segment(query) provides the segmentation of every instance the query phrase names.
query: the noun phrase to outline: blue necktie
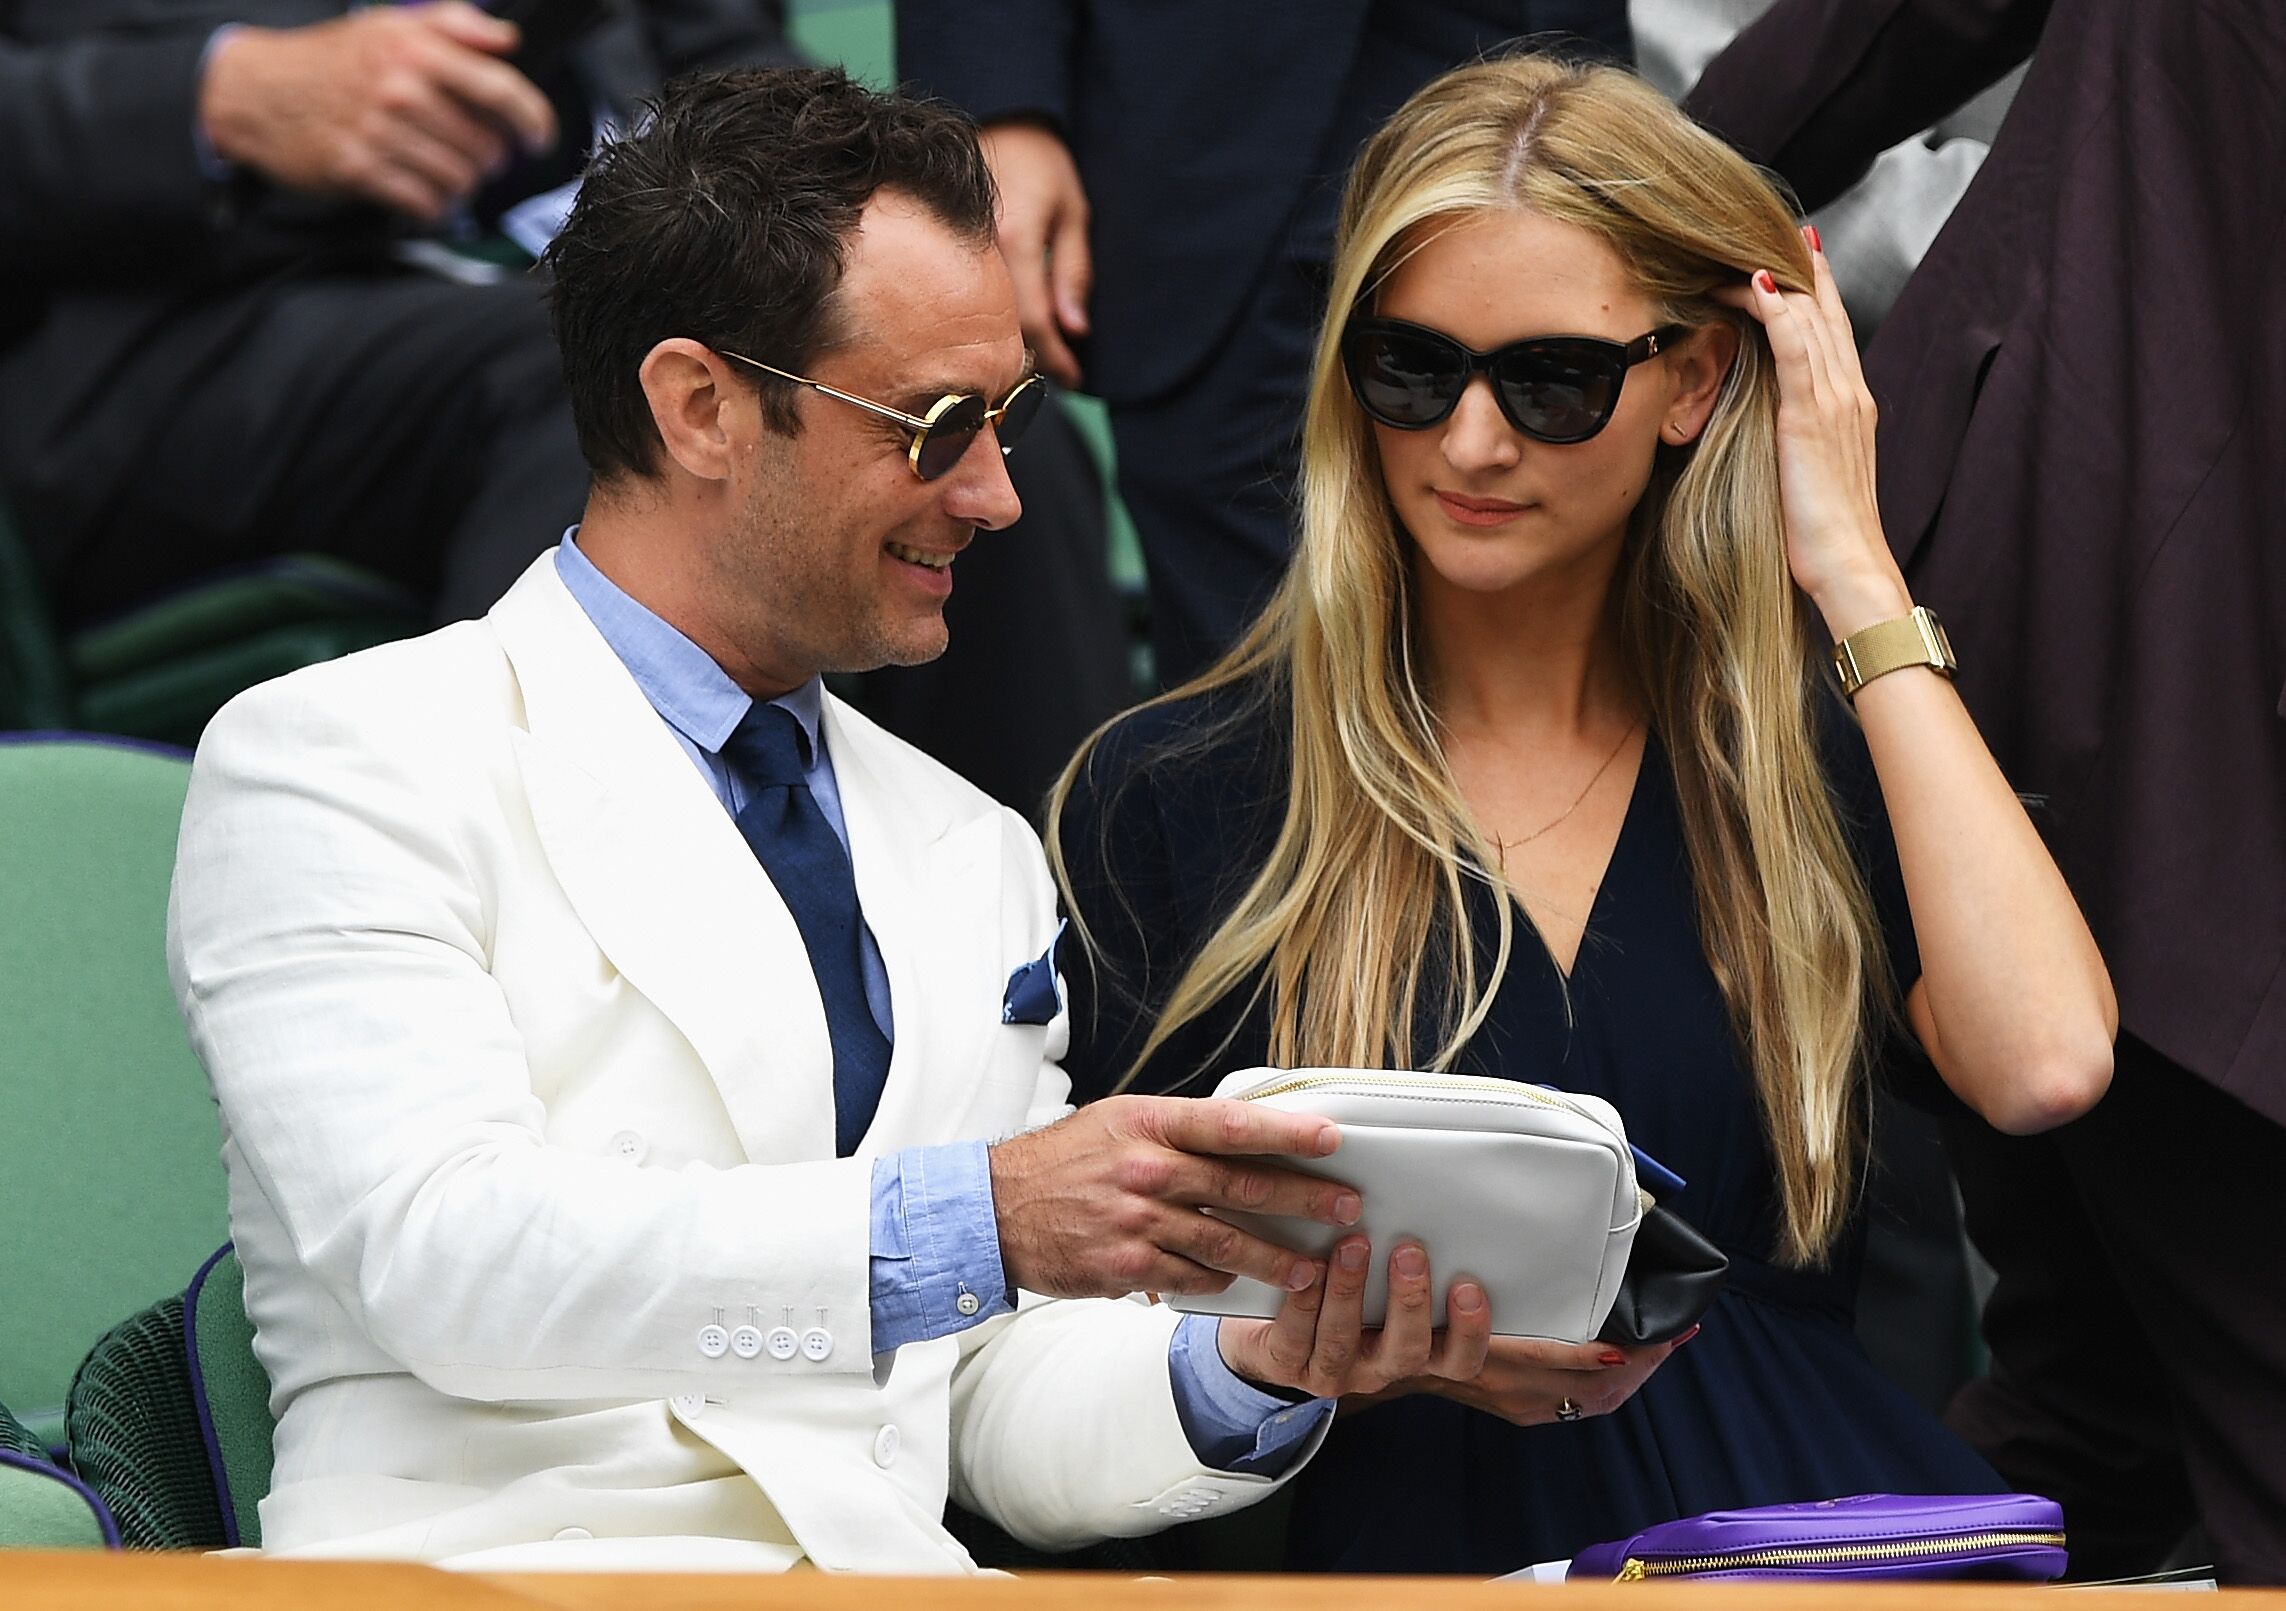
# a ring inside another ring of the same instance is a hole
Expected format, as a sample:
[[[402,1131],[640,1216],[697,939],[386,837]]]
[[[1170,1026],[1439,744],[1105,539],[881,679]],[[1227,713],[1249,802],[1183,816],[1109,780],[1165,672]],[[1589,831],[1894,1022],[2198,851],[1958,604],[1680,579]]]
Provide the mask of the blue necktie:
[[[808,738],[796,716],[779,705],[756,702],[721,747],[721,754],[745,782],[749,795],[735,822],[791,913],[807,949],[829,1029],[833,1055],[837,1154],[853,1154],[877,1109],[890,1062],[891,1044],[874,1018],[866,996],[861,951],[862,925],[851,860],[806,782]]]

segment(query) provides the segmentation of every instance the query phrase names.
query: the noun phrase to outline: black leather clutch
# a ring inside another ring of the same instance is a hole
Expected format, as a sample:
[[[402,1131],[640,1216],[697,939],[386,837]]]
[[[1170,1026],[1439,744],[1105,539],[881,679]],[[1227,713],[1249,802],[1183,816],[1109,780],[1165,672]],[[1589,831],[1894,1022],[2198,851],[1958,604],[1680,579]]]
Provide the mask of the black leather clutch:
[[[1659,1344],[1684,1334],[1704,1315],[1722,1286],[1728,1269],[1728,1258],[1698,1230],[1667,1207],[1654,1203],[1645,1209],[1615,1301],[1597,1339],[1626,1347]]]

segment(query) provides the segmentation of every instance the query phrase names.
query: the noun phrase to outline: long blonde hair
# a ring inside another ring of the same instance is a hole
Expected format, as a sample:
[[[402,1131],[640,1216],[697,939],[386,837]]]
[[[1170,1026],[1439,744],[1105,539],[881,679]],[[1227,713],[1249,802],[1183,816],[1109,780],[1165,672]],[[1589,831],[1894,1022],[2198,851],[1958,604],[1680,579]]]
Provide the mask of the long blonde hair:
[[[1783,1261],[1820,1263],[1849,1214],[1863,1129],[1862,1071],[1887,994],[1873,907],[1828,797],[1819,758],[1809,618],[1787,572],[1777,476],[1775,371],[1758,327],[1710,296],[1767,266],[1789,290],[1807,288],[1813,271],[1787,206],[1763,175],[1623,71],[1522,56],[1465,65],[1420,89],[1365,146],[1343,199],[1327,319],[1317,346],[1302,440],[1298,553],[1270,607],[1234,649],[1169,701],[1245,682],[1281,706],[1291,738],[1286,814],[1265,863],[1174,984],[1128,1079],[1178,1030],[1236,991],[1268,992],[1272,1063],[1416,1067],[1415,1022],[1425,1008],[1442,1035],[1426,1066],[1448,1067],[1484,1021],[1513,952],[1518,913],[1490,845],[1454,783],[1424,686],[1409,591],[1409,549],[1382,482],[1370,425],[1352,398],[1338,357],[1341,330],[1428,229],[1489,210],[1518,209],[1582,227],[1612,247],[1666,322],[1736,326],[1740,349],[1696,446],[1667,450],[1634,512],[1618,573],[1620,638],[1670,759],[1706,951],[1750,1063],[1781,1183]],[[1488,881],[1500,894],[1491,967],[1480,971],[1465,895],[1469,881]],[[1060,883],[1072,888],[1056,830],[1093,738],[1066,770],[1051,800],[1049,843]]]

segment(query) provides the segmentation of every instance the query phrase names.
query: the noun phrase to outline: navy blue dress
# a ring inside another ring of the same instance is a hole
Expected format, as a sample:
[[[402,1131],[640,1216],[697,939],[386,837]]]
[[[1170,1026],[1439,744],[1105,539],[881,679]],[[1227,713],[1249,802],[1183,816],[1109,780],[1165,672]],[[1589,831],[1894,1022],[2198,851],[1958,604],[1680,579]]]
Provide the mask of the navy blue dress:
[[[1412,1396],[1341,1418],[1322,1452],[1297,1479],[1287,1565],[1298,1571],[1498,1574],[1665,1520],[1718,1508],[1871,1492],[1985,1492],[2004,1488],[1993,1470],[1876,1370],[1851,1333],[1861,1228],[1815,1273],[1775,1267],[1776,1181],[1739,1043],[1696,932],[1693,892],[1668,765],[1656,739],[1646,745],[1639,778],[1570,979],[1570,1015],[1554,964],[1524,926],[1489,1019],[1457,1066],[1597,1094],[1616,1104],[1634,1141],[1689,1181],[1669,1204],[1723,1247],[1733,1263],[1729,1283],[1694,1340],[1677,1350],[1617,1414],[1525,1429],[1432,1395]],[[1093,968],[1068,944],[1063,959],[1074,998],[1071,1071],[1079,1101],[1108,1094],[1125,1072],[1176,976],[1260,864],[1284,812],[1283,726],[1260,700],[1230,691],[1129,716],[1100,745],[1068,808],[1061,834],[1079,904],[1101,953]],[[1828,779],[1874,890],[1901,989],[1919,972],[1893,846],[1863,739],[1837,707],[1825,743]],[[1206,1093],[1223,1072],[1267,1061],[1267,1012],[1235,1001],[1177,1035],[1129,1089]],[[1490,933],[1490,898],[1473,919]]]

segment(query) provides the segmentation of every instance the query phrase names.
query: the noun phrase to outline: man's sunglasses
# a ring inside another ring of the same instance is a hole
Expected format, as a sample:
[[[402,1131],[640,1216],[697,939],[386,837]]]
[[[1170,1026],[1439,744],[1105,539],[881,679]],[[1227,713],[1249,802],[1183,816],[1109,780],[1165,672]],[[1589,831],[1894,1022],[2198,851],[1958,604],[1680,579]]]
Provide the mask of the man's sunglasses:
[[[1614,413],[1628,371],[1690,333],[1685,325],[1667,325],[1625,344],[1591,337],[1563,336],[1526,339],[1481,353],[1438,331],[1400,320],[1369,317],[1353,320],[1342,337],[1341,356],[1353,393],[1367,416],[1394,429],[1419,430],[1438,424],[1452,413],[1475,375],[1486,374],[1501,413],[1521,433],[1548,444],[1570,444],[1587,440],[1603,429]]]
[[[948,394],[939,398],[923,416],[917,416],[718,347],[723,355],[902,425],[912,433],[907,459],[915,475],[923,481],[934,481],[952,470],[984,427],[992,426],[1004,455],[1013,446],[1036,417],[1047,391],[1039,375],[1026,375],[996,407],[976,394]]]

